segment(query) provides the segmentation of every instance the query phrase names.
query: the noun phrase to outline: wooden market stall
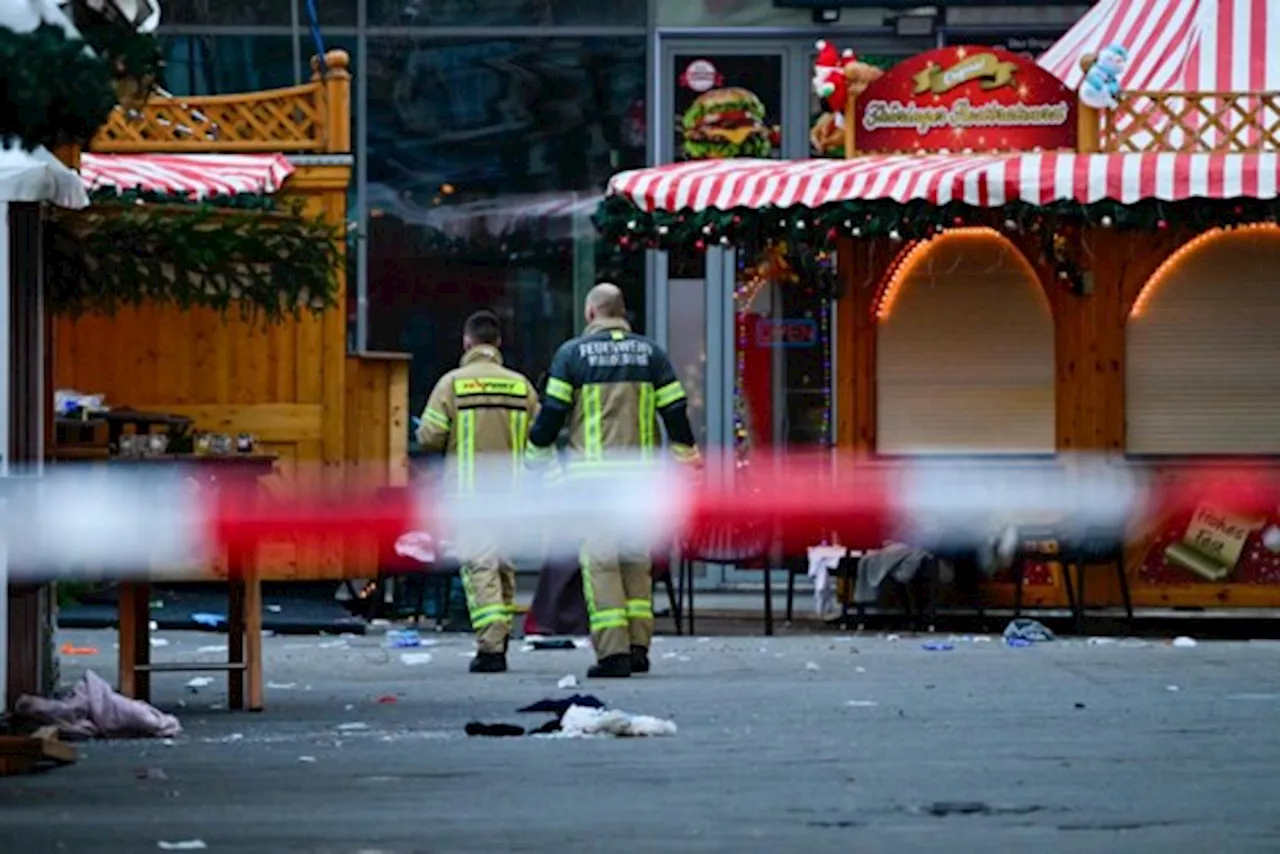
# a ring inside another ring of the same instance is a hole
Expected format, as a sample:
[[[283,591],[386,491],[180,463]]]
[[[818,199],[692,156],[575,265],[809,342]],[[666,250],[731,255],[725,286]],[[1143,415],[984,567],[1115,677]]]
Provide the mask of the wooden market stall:
[[[52,331],[53,387],[105,395],[109,404],[190,417],[196,429],[256,436],[260,449],[279,457],[272,489],[355,483],[372,488],[405,483],[408,473],[408,359],[397,354],[348,353],[346,267],[339,265],[336,306],[317,316],[309,314],[268,325],[229,312],[156,303],[125,307],[113,314],[57,318]],[[274,193],[285,202],[300,201],[302,215],[317,217],[334,228],[345,251],[348,192],[352,165],[349,56],[337,49],[313,61],[314,79],[301,86],[245,94],[151,99],[136,116],[118,108],[81,158],[82,169],[100,186],[208,193]],[[267,580],[326,579],[370,574],[371,550],[351,544],[351,550],[283,544],[263,548],[260,571]]]
[[[230,437],[253,436],[255,452],[179,457],[200,484],[258,483],[264,501],[293,491],[332,490],[372,494],[380,488],[405,485],[408,475],[408,358],[396,354],[348,353],[346,272],[347,204],[352,163],[349,56],[341,50],[313,59],[313,79],[307,84],[278,90],[222,96],[152,99],[134,109],[117,108],[84,152],[71,155],[92,192],[108,191],[114,203],[134,201],[143,208],[177,199],[202,208],[186,239],[213,241],[219,229],[239,228],[260,235],[291,222],[321,224],[334,243],[310,259],[325,258],[319,278],[336,277],[336,288],[321,301],[310,291],[289,292],[290,307],[269,317],[241,313],[234,284],[219,300],[149,299],[143,294],[117,301],[109,312],[57,316],[50,327],[50,387],[103,396],[109,406],[188,419],[193,430]],[[228,613],[229,654],[227,663],[151,662],[147,632],[150,598],[148,584],[120,584],[120,684],[123,694],[147,698],[153,672],[228,670],[231,707],[263,708],[261,581],[359,578],[376,575],[377,545],[339,541],[264,542],[255,551],[224,555],[209,577],[231,576]],[[210,292],[201,275],[183,271],[175,281]],[[273,309],[277,298],[273,279],[259,302]],[[302,256],[271,250],[297,267]],[[166,567],[152,567],[152,579],[164,580]],[[105,227],[113,214],[104,214],[89,227]],[[151,247],[163,261],[164,247]]]
[[[836,308],[836,446],[886,459],[936,454],[1049,460],[1066,451],[1097,451],[1175,479],[1197,465],[1255,456],[1280,461],[1280,365],[1273,332],[1280,324],[1277,152],[1280,147],[1280,45],[1264,37],[1280,12],[1273,3],[1208,0],[1172,5],[1152,0],[1102,0],[1039,63],[981,45],[944,48],[907,60],[877,79],[844,107],[847,160],[793,162],[753,160],[677,164],[615,175],[601,214],[607,232],[624,247],[667,248],[711,241],[746,248],[783,240],[806,253],[837,244],[842,291]],[[1226,509],[1203,505],[1186,517],[1158,519],[1130,532],[1123,568],[1137,606],[1209,608],[1219,606],[1280,607],[1280,507],[1264,518],[1236,518]],[[1059,566],[1034,566],[1024,602],[1043,605],[1065,604]],[[1115,573],[1098,573],[1089,593],[1090,607],[1121,604]],[[1008,577],[996,577],[989,600],[1008,603],[1014,595]]]

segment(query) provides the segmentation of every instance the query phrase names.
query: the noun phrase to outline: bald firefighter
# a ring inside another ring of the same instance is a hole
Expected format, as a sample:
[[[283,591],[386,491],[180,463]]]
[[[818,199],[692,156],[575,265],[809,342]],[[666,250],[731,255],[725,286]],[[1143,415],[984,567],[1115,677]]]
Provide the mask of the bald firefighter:
[[[567,488],[609,490],[609,473],[640,458],[655,458],[660,444],[659,417],[665,425],[672,455],[679,461],[695,465],[701,462],[688,417],[686,395],[666,353],[651,341],[631,331],[621,290],[608,283],[595,286],[586,298],[584,334],[561,345],[552,362],[542,405],[530,434],[528,455],[531,468],[546,464],[554,458],[554,442],[565,423],[569,426],[568,457],[564,474]],[[581,569],[597,663],[587,672],[590,677],[623,677],[650,671],[649,649],[653,630],[651,555],[586,531],[581,552]]]
[[[446,485],[451,489],[463,492],[474,491],[477,456],[506,455],[514,460],[513,470],[520,471],[530,423],[537,410],[537,395],[533,385],[524,375],[503,366],[499,320],[492,312],[482,311],[474,314],[465,322],[463,338],[464,353],[459,367],[445,374],[432,390],[416,435],[425,450],[447,453]],[[483,543],[462,556],[462,576],[471,623],[477,638],[477,652],[469,667],[472,673],[494,673],[507,671],[506,653],[514,609],[515,576],[513,567],[497,548]],[[493,467],[481,469],[492,477]]]

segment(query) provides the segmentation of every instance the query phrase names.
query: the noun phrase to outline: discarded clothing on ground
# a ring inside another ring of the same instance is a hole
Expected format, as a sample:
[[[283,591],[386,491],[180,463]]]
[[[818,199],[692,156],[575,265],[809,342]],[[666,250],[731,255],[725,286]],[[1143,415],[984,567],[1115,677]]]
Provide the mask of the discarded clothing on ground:
[[[474,721],[465,725],[465,731],[468,736],[501,737],[516,737],[525,735],[527,731],[522,727],[505,723],[490,724]]]
[[[591,695],[576,695],[566,698],[547,698],[520,709],[521,713],[549,713],[555,716],[537,729],[527,730],[514,724],[471,722],[464,727],[468,736],[513,737],[525,735],[552,735],[565,738],[598,736],[637,737],[670,736],[676,733],[676,724],[668,720],[608,709],[602,701]]]
[[[1019,642],[1029,644],[1054,641],[1055,637],[1049,629],[1041,623],[1033,619],[1019,618],[1009,622],[1003,633],[1004,640],[1011,645],[1015,645]]]
[[[60,699],[50,699],[27,695],[20,697],[15,704],[15,716],[38,724],[56,726],[60,735],[69,738],[137,738],[146,737],[171,738],[181,734],[182,729],[177,717],[162,712],[146,702],[125,697],[114,691],[108,683],[92,671],[87,671],[68,696]]]
[[[677,731],[676,724],[672,721],[649,716],[628,714],[624,711],[573,706],[561,717],[559,736],[566,738],[608,735],[619,737],[649,737],[674,736]]]
[[[922,549],[899,544],[893,544],[866,554],[859,563],[855,585],[854,602],[861,605],[875,604],[886,581],[891,581],[904,586],[912,583],[931,559],[930,553]],[[938,581],[941,585],[950,584],[955,576],[949,563],[937,560],[939,576]]]
[[[602,709],[606,707],[605,703],[592,695],[577,694],[564,698],[545,698],[528,706],[518,709],[519,713],[548,713],[561,716],[573,706]]]

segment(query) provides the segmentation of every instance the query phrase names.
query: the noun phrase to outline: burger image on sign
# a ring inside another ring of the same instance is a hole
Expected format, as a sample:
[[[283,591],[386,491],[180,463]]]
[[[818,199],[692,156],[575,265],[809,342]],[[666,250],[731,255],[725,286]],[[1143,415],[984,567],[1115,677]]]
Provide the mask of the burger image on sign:
[[[769,157],[774,145],[775,132],[765,124],[765,107],[758,97],[746,88],[728,87],[708,91],[697,97],[684,114],[682,121],[682,149],[688,159],[714,159],[738,157]]]

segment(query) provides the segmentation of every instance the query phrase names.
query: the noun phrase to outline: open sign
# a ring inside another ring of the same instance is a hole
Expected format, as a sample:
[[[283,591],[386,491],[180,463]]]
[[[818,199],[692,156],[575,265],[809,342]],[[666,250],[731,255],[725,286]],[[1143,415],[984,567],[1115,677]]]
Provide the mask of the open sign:
[[[783,320],[761,320],[756,327],[756,345],[760,347],[812,347],[818,344],[818,325],[814,319],[785,319]]]

